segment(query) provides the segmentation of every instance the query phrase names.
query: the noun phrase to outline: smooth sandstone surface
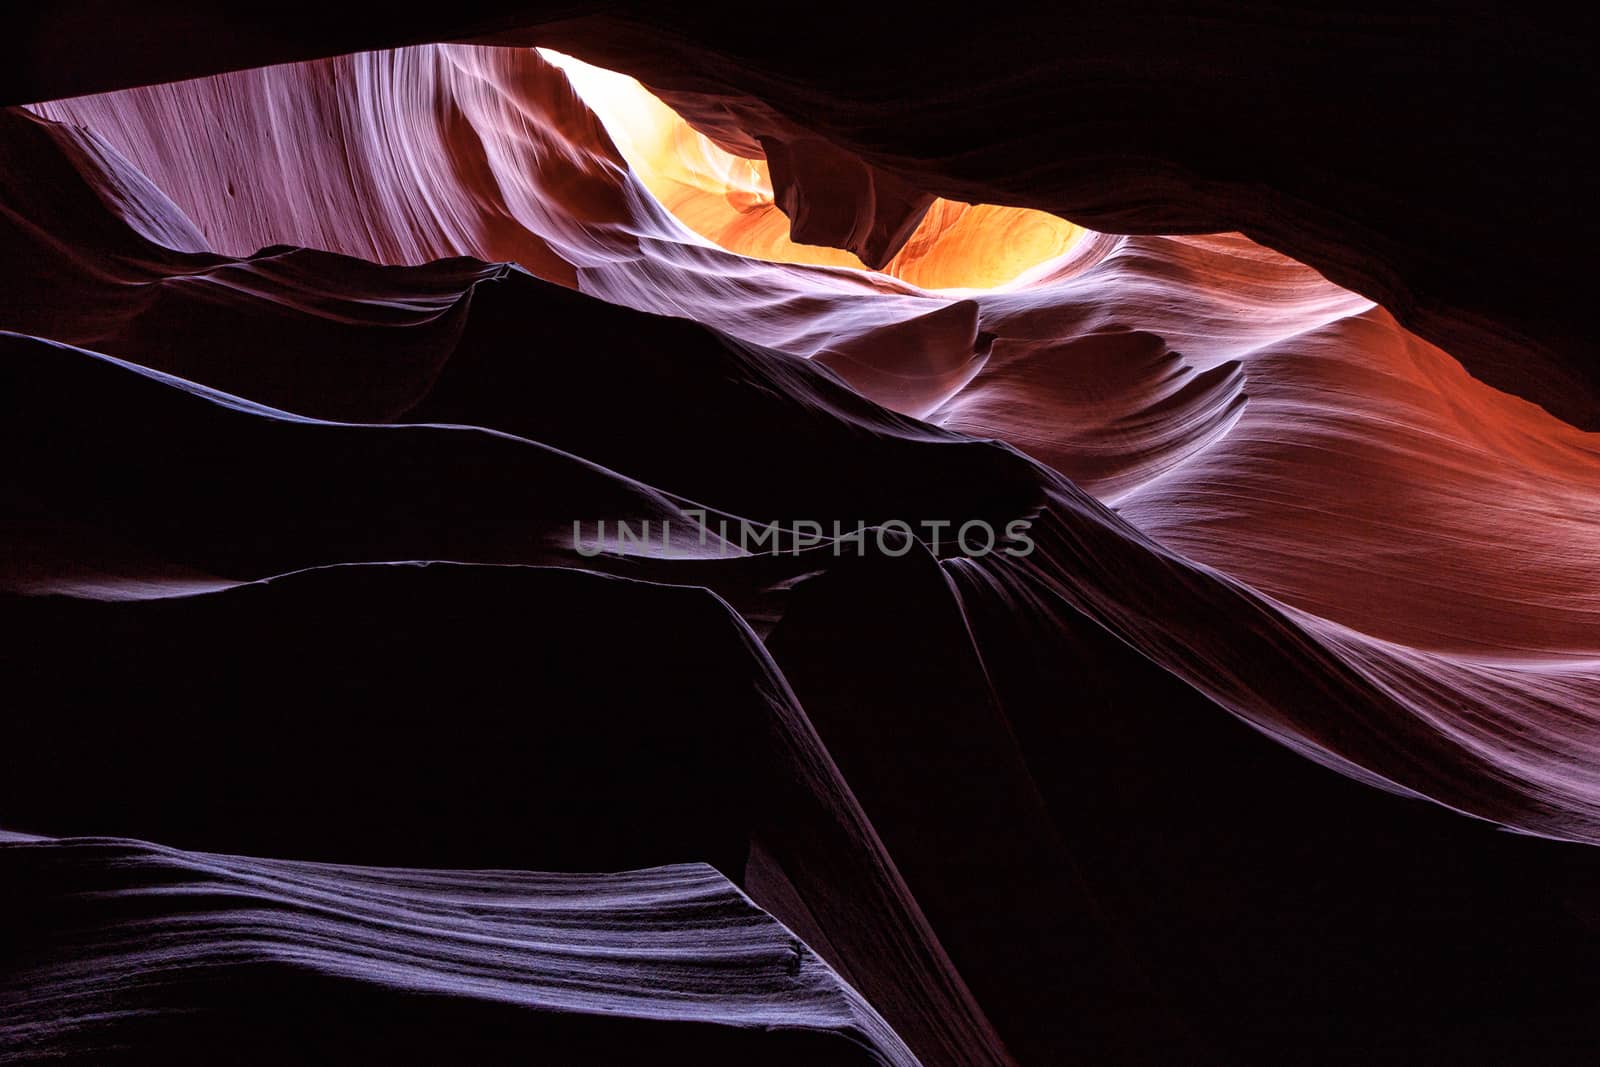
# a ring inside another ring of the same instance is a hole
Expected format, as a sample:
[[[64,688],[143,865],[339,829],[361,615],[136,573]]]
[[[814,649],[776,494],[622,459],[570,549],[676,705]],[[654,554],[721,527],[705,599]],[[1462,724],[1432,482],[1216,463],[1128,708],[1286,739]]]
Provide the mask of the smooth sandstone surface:
[[[659,141],[561,63],[525,46],[424,43],[37,104],[0,115],[0,405],[17,463],[5,473],[5,674],[19,707],[16,741],[1,758],[6,828],[52,837],[0,846],[28,907],[98,933],[33,946],[0,988],[25,1010],[22,1040],[84,1057],[116,1044],[195,1059],[219,1048],[215,1026],[187,1023],[188,994],[107,980],[175,924],[194,933],[161,967],[228,945],[222,986],[278,981],[252,968],[323,937],[302,895],[339,894],[360,905],[311,971],[376,1019],[399,988],[465,1020],[495,1001],[493,1034],[576,1056],[658,1042],[662,1057],[733,1062],[981,1062],[1342,1061],[1362,1052],[1583,1061],[1591,1050],[1600,770],[1600,437],[1486,382],[1369,299],[1238,233],[1116,236],[1020,207],[921,198],[802,141],[671,85],[623,103],[668,124]],[[480,948],[482,914],[526,940],[532,899],[575,892],[585,902],[568,963]],[[615,949],[640,961],[597,993],[570,987],[641,897],[665,918]],[[796,543],[800,524],[942,523],[943,536]],[[257,901],[236,918],[151,900],[150,878]],[[1028,521],[1031,553],[972,552],[950,531]],[[602,520],[674,532],[580,553],[571,532]],[[495,898],[428,931],[396,931],[468,885]],[[784,527],[779,552],[729,538],[741,521]],[[730,949],[690,907],[701,899],[744,932]],[[81,879],[104,889],[106,914],[67,910]],[[8,910],[8,944],[30,930],[33,910]]]

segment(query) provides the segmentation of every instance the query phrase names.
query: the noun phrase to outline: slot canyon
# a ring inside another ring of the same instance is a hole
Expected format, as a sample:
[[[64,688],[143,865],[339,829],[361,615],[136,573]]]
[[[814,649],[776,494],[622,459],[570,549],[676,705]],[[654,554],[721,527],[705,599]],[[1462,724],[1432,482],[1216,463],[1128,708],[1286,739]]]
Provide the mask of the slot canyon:
[[[1223,0],[941,14],[909,5],[798,9],[494,2],[428,7],[63,3],[15,14],[0,78],[0,420],[5,436],[0,667],[0,1063],[1119,1064],[1594,1063],[1600,1037],[1600,369],[1590,340],[1594,21],[1457,3],[1401,13]]]

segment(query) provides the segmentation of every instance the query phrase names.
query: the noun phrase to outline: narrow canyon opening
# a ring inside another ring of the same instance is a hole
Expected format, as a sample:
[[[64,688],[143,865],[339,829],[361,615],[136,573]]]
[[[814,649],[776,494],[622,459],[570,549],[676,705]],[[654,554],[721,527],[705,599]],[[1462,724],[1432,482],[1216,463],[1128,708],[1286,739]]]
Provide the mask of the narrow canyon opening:
[[[595,114],[638,179],[673,216],[694,233],[733,253],[775,262],[872,270],[857,254],[842,248],[796,242],[791,236],[791,220],[778,204],[770,161],[737,155],[700,131],[636,79],[543,47],[537,54],[564,72],[577,95]],[[1083,227],[1041,210],[936,199],[904,244],[878,272],[928,290],[984,290],[1018,284],[1068,253],[1089,233]]]

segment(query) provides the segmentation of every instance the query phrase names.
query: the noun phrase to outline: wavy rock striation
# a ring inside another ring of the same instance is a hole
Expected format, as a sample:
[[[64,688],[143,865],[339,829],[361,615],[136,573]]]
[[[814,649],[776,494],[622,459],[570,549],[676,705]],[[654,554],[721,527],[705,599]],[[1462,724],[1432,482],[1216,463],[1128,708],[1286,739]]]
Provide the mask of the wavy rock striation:
[[[744,256],[670,213],[562,71],[529,49],[452,43],[370,52],[36,105],[0,115],[0,427],[15,462],[2,473],[4,676],[16,717],[0,766],[5,827],[59,838],[5,843],[8,957],[0,982],[13,1048],[209,1059],[280,994],[297,1006],[261,1050],[494,1057],[538,1043],[575,1055],[813,1062],[1347,1062],[1358,1055],[1589,1062],[1593,1057],[1595,843],[1600,842],[1600,439],[1481,379],[1370,300],[1243,236],[1082,236],[1002,286],[953,292],[882,272]],[[820,237],[882,262],[921,188],[903,159],[881,205],[811,189],[797,136],[765,152],[788,213],[815,194]],[[710,105],[715,84],[748,85],[732,59],[689,84],[641,77],[735,155],[792,120]],[[1089,179],[1024,169],[1045,207]],[[959,218],[911,254],[960,263]],[[1028,536],[985,546],[960,535],[1021,522]],[[974,135],[966,104],[950,111],[951,135]],[[1381,253],[1359,287],[1383,296]],[[1112,200],[1080,221],[1125,218]]]
[[[268,1064],[334,1042],[351,1052],[423,1063],[444,1057],[508,1059],[535,1053],[623,1063],[658,1057],[727,1062],[914,1064],[915,1060],[870,1007],[797,939],[708,866],[688,864],[606,875],[351,867],[196,853],[114,839],[9,837],[0,840],[0,864],[11,887],[4,923],[13,960],[0,987],[0,1060],[75,1059],[114,1062],[215,1057]]]

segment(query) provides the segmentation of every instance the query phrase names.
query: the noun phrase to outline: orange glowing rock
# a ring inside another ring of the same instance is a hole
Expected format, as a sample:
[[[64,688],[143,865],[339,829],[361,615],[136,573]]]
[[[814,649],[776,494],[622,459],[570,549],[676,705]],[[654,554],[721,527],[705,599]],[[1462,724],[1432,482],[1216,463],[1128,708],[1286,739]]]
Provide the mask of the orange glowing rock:
[[[634,173],[656,198],[692,231],[732,252],[778,262],[870,269],[859,256],[842,248],[795,242],[790,228],[805,233],[800,217],[792,218],[779,207],[769,161],[734,155],[700,132],[631,76],[596,67],[560,53],[540,48],[541,57],[563,70],[583,101],[594,111]],[[1086,232],[1082,227],[1042,211],[934,199],[901,250],[881,268],[882,272],[925,289],[988,289],[1012,282],[1033,268],[1067,253]]]

